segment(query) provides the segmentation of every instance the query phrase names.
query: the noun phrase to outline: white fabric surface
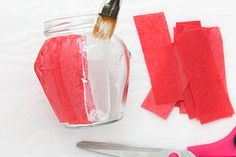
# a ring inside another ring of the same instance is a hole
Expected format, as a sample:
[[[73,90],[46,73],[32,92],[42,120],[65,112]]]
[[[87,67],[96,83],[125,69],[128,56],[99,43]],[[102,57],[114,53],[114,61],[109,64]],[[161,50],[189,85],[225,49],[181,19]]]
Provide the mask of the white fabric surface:
[[[96,13],[101,4],[101,0],[40,0],[36,1],[28,0],[0,0],[0,107],[0,156],[3,157],[50,157],[84,157],[95,156],[94,154],[75,148],[76,141],[85,140],[92,140],[157,147],[185,148],[186,146],[212,142],[225,136],[236,125],[236,116],[226,119],[204,125],[200,125],[197,121],[188,119],[187,116],[180,115],[175,109],[167,121],[163,120],[151,113],[144,110],[140,107],[150,88],[150,84],[139,41],[132,17],[134,15],[164,11],[171,32],[176,21],[197,20],[202,20],[203,26],[220,26],[224,40],[227,80],[230,99],[236,110],[236,46],[235,42],[236,30],[236,13],[235,0],[199,0],[195,1],[185,0],[123,0],[123,3],[116,32],[125,42],[132,53],[132,67],[128,100],[125,117],[119,122],[99,127],[78,129],[68,129],[59,124],[46,98],[33,70],[33,64],[38,52],[44,41],[42,22],[54,18],[66,16],[90,13]]]

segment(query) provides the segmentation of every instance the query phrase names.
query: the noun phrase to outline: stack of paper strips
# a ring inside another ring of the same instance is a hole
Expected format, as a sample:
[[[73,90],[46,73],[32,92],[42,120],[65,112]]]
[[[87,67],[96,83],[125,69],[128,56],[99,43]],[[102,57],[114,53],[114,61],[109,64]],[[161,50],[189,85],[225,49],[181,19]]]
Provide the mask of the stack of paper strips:
[[[164,13],[135,16],[134,19],[143,51],[144,56],[149,74],[152,87],[142,106],[144,108],[156,114],[165,119],[167,119],[170,113],[175,106],[179,107],[180,113],[187,114],[190,119],[197,118],[202,124],[223,118],[233,116],[234,111],[230,102],[227,90],[224,63],[224,59],[223,44],[220,31],[218,27],[202,27],[200,21],[180,22],[176,23],[176,27],[174,29],[174,41],[172,44],[170,37],[167,24],[165,18]]]

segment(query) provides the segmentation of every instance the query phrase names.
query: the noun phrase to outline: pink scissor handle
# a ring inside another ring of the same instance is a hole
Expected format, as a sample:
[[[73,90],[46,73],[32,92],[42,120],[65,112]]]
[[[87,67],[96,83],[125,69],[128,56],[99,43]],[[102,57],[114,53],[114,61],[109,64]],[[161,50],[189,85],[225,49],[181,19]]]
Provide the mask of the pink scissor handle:
[[[236,126],[231,133],[227,136],[221,140],[210,144],[201,145],[197,146],[193,146],[186,148],[190,151],[197,157],[236,157]]]

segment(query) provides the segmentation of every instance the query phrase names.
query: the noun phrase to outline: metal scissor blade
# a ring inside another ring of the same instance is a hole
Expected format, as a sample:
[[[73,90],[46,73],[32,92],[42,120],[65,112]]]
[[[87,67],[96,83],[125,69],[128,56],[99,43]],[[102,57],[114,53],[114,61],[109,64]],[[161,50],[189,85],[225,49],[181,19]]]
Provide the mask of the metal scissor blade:
[[[118,157],[168,157],[170,153],[175,152],[177,152],[178,153],[180,157],[195,157],[193,154],[187,151],[175,151],[166,149],[154,148],[135,147],[127,145],[117,144],[108,143],[98,142],[84,141],[82,141],[77,143],[77,147],[93,152]]]
[[[101,142],[83,141],[82,141],[77,143],[77,147],[93,152],[99,153],[112,156],[121,157],[141,157],[146,156],[151,157],[150,154],[155,154],[155,157],[157,157],[155,153],[163,151],[163,149],[155,148],[151,148],[135,147],[127,145],[117,144],[107,143]]]

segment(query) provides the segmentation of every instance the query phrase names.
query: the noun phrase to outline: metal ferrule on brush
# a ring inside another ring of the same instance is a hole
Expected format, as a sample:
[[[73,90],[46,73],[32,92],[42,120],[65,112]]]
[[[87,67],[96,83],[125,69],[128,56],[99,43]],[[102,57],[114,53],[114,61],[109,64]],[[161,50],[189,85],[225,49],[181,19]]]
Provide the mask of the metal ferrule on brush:
[[[107,0],[102,8],[101,12],[98,14],[105,16],[111,17],[113,18],[117,18],[120,8],[120,1],[122,0]]]

